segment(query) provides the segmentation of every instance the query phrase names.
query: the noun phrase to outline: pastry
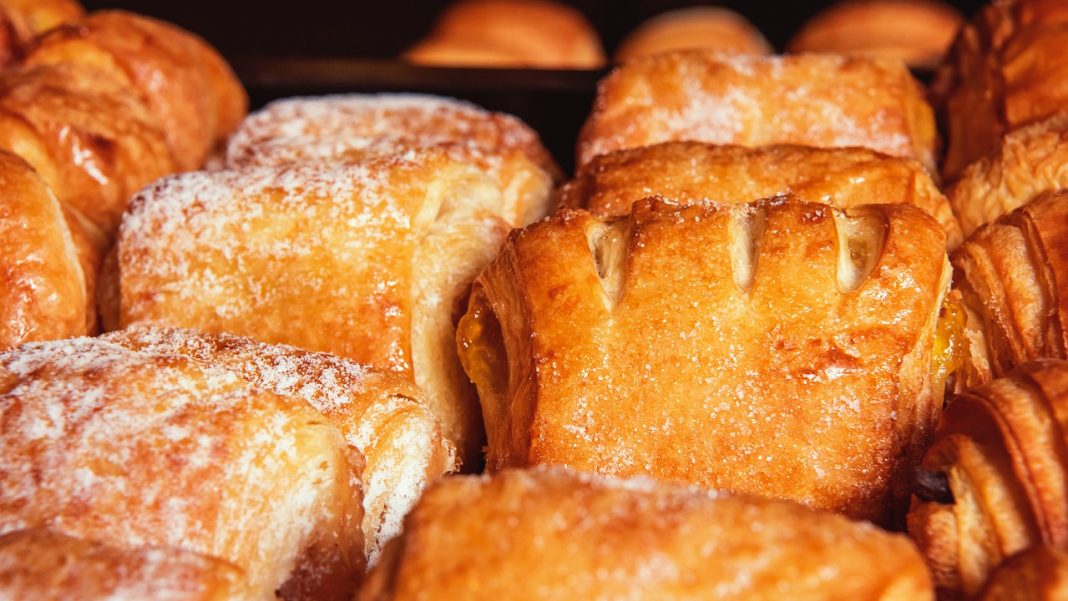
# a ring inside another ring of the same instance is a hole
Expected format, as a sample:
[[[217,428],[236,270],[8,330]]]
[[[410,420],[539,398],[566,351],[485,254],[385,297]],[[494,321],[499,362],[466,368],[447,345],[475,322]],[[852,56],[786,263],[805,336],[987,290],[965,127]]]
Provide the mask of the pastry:
[[[792,53],[817,52],[872,56],[900,60],[913,68],[930,69],[937,67],[951,45],[962,22],[961,14],[950,5],[938,0],[844,0],[824,10],[805,23],[787,46]]]
[[[288,344],[308,350],[328,352],[411,378],[425,394],[448,439],[455,444],[468,465],[476,465],[482,442],[478,404],[455,355],[455,322],[472,280],[496,252],[512,225],[501,217],[503,194],[495,182],[479,170],[436,148],[347,164],[313,163],[182,174],[156,182],[134,198],[120,230],[116,260],[105,275],[115,291],[102,295],[119,305],[102,310],[109,329],[139,324],[183,327],[245,335],[267,342]]]
[[[538,469],[529,471],[509,470],[490,477],[459,477],[442,480],[428,491],[406,520],[404,535],[387,545],[382,561],[371,571],[357,601],[452,600],[639,600],[791,599],[914,600],[932,599],[929,579],[919,555],[904,537],[785,502],[726,496],[644,480],[614,481],[558,469]]]
[[[577,160],[580,168],[596,156],[613,151],[669,141],[686,140],[753,147],[784,143],[821,147],[861,146],[890,155],[916,159],[933,173],[936,133],[931,110],[923,98],[923,91],[902,63],[896,61],[826,55],[804,55],[777,57],[730,56],[694,49],[637,59],[618,67],[599,84],[593,110],[579,134]]]
[[[121,81],[142,100],[158,120],[179,169],[188,170],[200,167],[212,152],[237,126],[247,110],[247,96],[228,65],[207,43],[194,35],[168,23],[122,11],[98,11],[76,22],[58,28],[39,39],[22,61],[27,65],[74,63],[99,71],[99,77],[110,77]]]
[[[598,33],[579,11],[562,3],[546,0],[460,0],[450,5],[441,16],[430,35],[407,51],[404,56],[407,61],[422,65],[473,67],[529,67],[553,69],[597,68],[604,64],[604,56]]]
[[[908,530],[926,557],[936,586],[947,596],[958,594],[977,595],[993,570],[1004,558],[1042,542],[1063,550],[1068,543],[1068,473],[1064,462],[1065,422],[1068,417],[1068,363],[1060,360],[1043,360],[1026,364],[999,379],[957,395],[948,405],[931,446],[917,474],[917,486],[908,518]]]
[[[947,191],[947,195],[966,235],[970,234],[982,225],[1030,201],[1045,191],[1068,187],[1068,116],[1058,116],[1014,131],[1003,137],[992,152],[969,165],[954,184]]]
[[[826,203],[841,208],[876,202],[913,204],[927,211],[943,225],[950,248],[956,247],[962,239],[960,228],[946,200],[930,177],[917,162],[884,155],[861,148],[827,149],[786,145],[775,145],[753,149],[737,146],[719,146],[693,142],[668,142],[654,145],[629,149],[598,156],[579,171],[575,179],[564,186],[560,194],[562,206],[585,208],[598,217],[626,216],[632,203],[652,194],[687,203],[706,199],[733,204],[789,193],[808,201]]]
[[[942,166],[944,177],[951,182],[971,163],[994,149],[1004,135],[1018,128],[1061,113],[1068,96],[1068,57],[1061,51],[1068,38],[1068,5],[1057,0],[1002,0],[985,6],[971,22],[964,25],[933,85],[936,105],[945,124],[946,153]]]
[[[297,599],[349,599],[363,568],[363,542],[360,532],[359,453],[347,445],[341,433],[302,401],[265,392],[225,370],[211,368],[180,356],[132,351],[106,341],[86,338],[29,344],[0,355],[0,465],[0,533],[45,526],[70,535],[124,547],[171,546],[229,561],[246,572],[243,597]]]
[[[992,575],[981,597],[982,601],[1055,601],[1068,598],[1068,552],[1046,545],[1040,545],[1020,553],[1005,561]]]
[[[697,6],[665,12],[645,21],[624,38],[615,54],[616,62],[622,62],[639,57],[677,50],[703,48],[726,53],[768,55],[773,53],[771,45],[753,25],[741,15],[731,10],[718,7]]]
[[[842,210],[783,197],[733,206],[704,203],[681,207],[654,199],[636,203],[626,218],[608,221],[569,209],[513,234],[477,280],[457,334],[461,361],[478,389],[488,437],[488,469],[555,463],[616,476],[647,475],[717,489],[799,501],[809,506],[888,523],[903,516],[912,466],[918,461],[941,408],[945,371],[935,346],[945,333],[936,326],[950,275],[943,229],[923,211],[908,205],[871,205]]]
[[[361,476],[364,513],[362,525],[367,555],[373,561],[382,543],[398,533],[403,518],[427,484],[456,468],[456,451],[444,438],[438,422],[432,415],[414,386],[393,374],[372,370],[326,353],[310,353],[288,346],[259,343],[247,338],[226,334],[210,334],[189,330],[157,328],[132,328],[107,334],[103,339],[137,351],[169,355],[182,355],[205,365],[231,371],[251,384],[279,395],[301,399],[325,415],[342,433],[349,444],[359,450],[365,461]]]
[[[243,572],[234,565],[222,560],[171,547],[143,547],[131,549],[75,538],[41,528],[33,528],[0,535],[0,597],[7,599],[33,599],[39,601],[65,601],[72,598],[87,601],[101,601],[125,599],[151,599],[155,601],[227,601],[241,597]]]
[[[75,0],[2,0],[0,4],[0,66],[5,66],[17,60],[38,35],[64,22],[80,18],[84,13],[82,8]]]

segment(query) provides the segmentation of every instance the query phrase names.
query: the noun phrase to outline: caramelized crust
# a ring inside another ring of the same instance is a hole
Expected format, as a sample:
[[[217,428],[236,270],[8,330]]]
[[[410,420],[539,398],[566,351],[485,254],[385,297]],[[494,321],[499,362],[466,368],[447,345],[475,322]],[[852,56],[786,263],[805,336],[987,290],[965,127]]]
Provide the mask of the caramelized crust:
[[[363,530],[367,555],[373,560],[384,542],[399,532],[402,520],[428,483],[457,468],[456,451],[444,438],[438,423],[414,386],[395,374],[373,370],[326,353],[311,353],[287,346],[259,343],[245,337],[166,328],[132,328],[107,334],[103,339],[137,351],[189,357],[201,364],[231,371],[251,384],[279,395],[304,400],[328,418],[342,433],[349,444],[359,450],[365,459],[362,477],[364,515]]]
[[[734,599],[841,599],[894,601],[932,599],[930,583],[919,556],[904,537],[786,502],[724,496],[645,480],[613,481],[558,469],[537,469],[529,471],[506,471],[490,477],[459,477],[443,480],[431,488],[406,520],[404,536],[388,544],[382,562],[372,571],[358,601],[469,600],[656,599],[666,601]]]
[[[17,14],[25,25],[26,30],[34,35],[42,33],[64,23],[78,19],[84,15],[84,10],[76,0],[0,0],[0,5],[4,12]]]
[[[644,56],[649,56],[671,51],[701,48],[727,53],[766,55],[773,54],[772,46],[753,25],[741,15],[731,10],[719,7],[697,6],[665,12],[645,21],[623,39],[615,55],[615,61],[622,62]]]
[[[901,62],[829,55],[801,55],[778,57],[727,56],[708,51],[693,50],[637,59],[617,68],[600,83],[593,111],[579,135],[577,161],[580,167],[607,152],[676,140],[685,140],[756,147],[777,144],[795,144],[819,147],[863,146],[889,155],[913,158],[933,173],[936,133],[930,107],[925,103],[922,90]]]
[[[960,229],[946,199],[919,163],[858,148],[822,149],[802,146],[776,145],[753,149],[737,146],[719,146],[693,142],[668,142],[660,144],[618,151],[597,157],[578,172],[576,179],[562,187],[561,205],[586,209],[598,217],[626,216],[632,203],[650,195],[658,195],[685,203],[703,200],[734,204],[791,193],[806,201],[825,203],[842,209],[875,202],[888,204],[903,203],[916,205],[936,218],[946,231],[949,248],[957,247],[962,238]]]
[[[61,342],[33,343],[0,355],[0,465],[0,533],[42,525],[80,537],[131,547],[146,545],[176,546],[229,561],[246,571],[245,595],[262,599],[279,589],[285,599],[349,599],[363,565],[359,472],[363,459],[346,444],[340,432],[301,400],[283,398],[253,386],[228,371],[211,368],[182,357],[131,351],[106,341],[84,338]]]
[[[8,599],[33,599],[39,601],[64,601],[70,599],[97,601],[129,599],[151,599],[155,601],[227,601],[241,597],[243,590],[243,571],[223,560],[171,547],[142,547],[130,549],[71,537],[42,528],[14,531],[0,537],[0,597]]]
[[[918,488],[908,518],[909,531],[926,557],[936,584],[944,594],[973,596],[980,591],[989,575],[1004,558],[1037,544],[1046,543],[1063,549],[1068,543],[1068,473],[1065,462],[1068,445],[1064,424],[1068,423],[1068,363],[1058,360],[1044,360],[1030,363],[997,380],[960,394],[949,404],[922,467],[939,486]]]
[[[1060,549],[1046,545],[1039,545],[1015,556],[1004,562],[990,579],[981,597],[982,601],[1055,601],[1068,598],[1068,553]]]
[[[795,500],[810,506],[888,522],[903,513],[911,467],[917,462],[942,404],[942,383],[931,377],[933,334],[949,275],[941,227],[922,211],[907,205],[870,205],[843,211],[786,197],[730,207],[704,203],[682,208],[654,200],[637,203],[628,218],[606,222],[570,209],[512,234],[496,259],[479,276],[457,335],[462,362],[479,389],[488,436],[489,469],[536,464],[559,464],[621,476],[642,474],[714,488]]]

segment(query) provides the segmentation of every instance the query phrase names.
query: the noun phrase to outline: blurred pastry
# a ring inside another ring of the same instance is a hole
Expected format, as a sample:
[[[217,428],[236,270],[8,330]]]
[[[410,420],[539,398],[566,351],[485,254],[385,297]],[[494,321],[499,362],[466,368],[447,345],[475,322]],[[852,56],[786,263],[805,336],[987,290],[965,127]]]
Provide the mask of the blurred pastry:
[[[17,60],[21,55],[33,42],[36,36],[65,22],[72,21],[82,17],[85,10],[74,0],[0,0],[0,66],[5,66]]]
[[[506,471],[491,477],[456,477],[441,481],[427,492],[406,521],[404,535],[387,545],[382,561],[370,573],[357,601],[468,600],[552,601],[578,599],[688,600],[762,599],[887,601],[932,599],[930,582],[920,557],[904,537],[828,514],[813,512],[792,503],[726,496],[644,480],[614,481],[558,469],[538,469],[527,471]]]
[[[938,0],[845,0],[825,9],[807,22],[789,43],[788,50],[795,53],[813,52],[871,56],[902,61],[913,68],[930,69],[937,67],[951,45],[962,22],[960,13],[951,6]]]
[[[946,199],[920,163],[859,148],[823,149],[803,146],[775,145],[752,149],[738,146],[719,146],[693,142],[668,142],[614,152],[596,157],[579,171],[575,179],[561,188],[561,205],[586,209],[598,217],[626,216],[634,202],[651,195],[658,195],[683,203],[707,200],[728,204],[742,203],[789,193],[807,201],[824,203],[841,208],[874,203],[904,203],[916,205],[935,217],[946,231],[949,248],[957,247],[962,238],[960,229]]]
[[[231,562],[245,572],[241,597],[296,599],[350,599],[364,564],[360,528],[359,453],[347,445],[341,433],[304,402],[263,391],[225,370],[212,368],[181,356],[136,352],[99,339],[80,339],[28,344],[0,355],[0,465],[0,532],[45,526],[73,536],[129,548],[148,545],[177,547]]]
[[[605,61],[598,33],[579,11],[565,4],[546,0],[461,0],[449,6],[439,19],[430,35],[407,51],[403,57],[412,63],[428,65],[482,67],[528,67],[554,69],[592,69],[602,66]]]
[[[592,112],[579,134],[577,160],[579,168],[595,157],[612,151],[664,142],[685,140],[756,147],[774,144],[795,144],[819,147],[861,146],[894,156],[913,158],[933,173],[936,133],[932,114],[921,89],[904,65],[896,61],[826,55],[803,55],[779,57],[728,56],[699,50],[669,53],[633,60],[619,67],[601,81]]]
[[[670,51],[701,48],[727,53],[766,55],[774,53],[772,47],[760,32],[740,14],[725,8],[700,6],[665,12],[645,21],[623,39],[615,55],[616,62],[624,62],[631,59]]]
[[[1068,554],[1064,550],[1046,545],[1039,545],[1021,553],[1003,562],[991,577],[981,596],[981,601],[1055,601],[1068,598]]]
[[[815,507],[891,524],[905,513],[911,469],[919,460],[941,408],[945,375],[937,348],[943,333],[938,318],[950,277],[943,228],[924,212],[910,205],[866,205],[843,210],[783,197],[726,207],[708,202],[681,207],[654,200],[638,202],[626,218],[602,221],[585,212],[565,209],[512,235],[474,284],[468,310],[457,330],[460,359],[479,392],[488,438],[487,469],[556,463],[616,476],[646,475],[721,490],[794,500]]]

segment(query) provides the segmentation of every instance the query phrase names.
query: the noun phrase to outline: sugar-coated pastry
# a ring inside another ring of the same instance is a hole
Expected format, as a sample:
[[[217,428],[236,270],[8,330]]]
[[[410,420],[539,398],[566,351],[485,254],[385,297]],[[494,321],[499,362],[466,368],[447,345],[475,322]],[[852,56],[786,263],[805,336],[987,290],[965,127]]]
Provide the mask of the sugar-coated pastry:
[[[222,560],[172,547],[145,547],[129,548],[76,538],[43,528],[33,528],[0,535],[0,599],[32,599],[36,601],[117,601],[127,599],[149,599],[153,601],[229,601],[242,598],[244,573],[237,566]]]
[[[446,150],[453,156],[478,167],[498,180],[506,205],[501,213],[512,225],[523,225],[541,217],[548,211],[553,182],[561,178],[560,170],[533,130],[514,116],[487,111],[467,102],[435,96],[407,94],[378,94],[374,95],[343,95],[287,99],[273,102],[244,121],[229,143],[226,162],[230,167],[273,166],[309,160],[348,161],[397,155],[413,149],[438,148]]]
[[[597,68],[605,63],[604,55],[598,33],[579,11],[562,3],[549,0],[460,0],[451,4],[441,16],[430,35],[405,53],[404,58],[415,64],[468,67],[527,67],[556,69]]]
[[[831,6],[810,19],[792,39],[788,47],[791,52],[821,52],[871,56],[902,60],[912,68],[934,68],[938,65],[951,45],[962,22],[961,14],[951,6],[939,0],[846,0]]]
[[[728,53],[763,55],[773,54],[772,47],[759,30],[741,15],[731,10],[719,7],[698,6],[664,12],[644,22],[624,38],[615,54],[616,62],[622,62],[639,57],[677,50],[703,48]]]
[[[861,146],[894,156],[913,158],[933,173],[936,133],[932,113],[923,96],[923,91],[900,61],[812,54],[774,57],[727,55],[693,49],[627,61],[600,82],[593,110],[578,137],[577,163],[581,167],[598,155],[617,150],[670,141],[685,140],[755,147],[781,143],[823,147]]]
[[[133,94],[137,95],[158,119],[179,169],[188,170],[201,166],[212,152],[237,126],[247,110],[247,96],[226,62],[202,39],[171,24],[123,11],[100,11],[52,31],[36,42],[22,62],[28,65],[74,63],[100,71],[100,77],[112,77],[124,82]]]
[[[971,22],[964,25],[933,85],[936,105],[945,123],[946,154],[941,168],[947,180],[952,181],[971,163],[994,149],[1005,134],[1021,127],[1063,112],[1068,97],[1068,56],[1062,50],[1068,39],[1068,5],[1058,0],[1003,0],[986,5]]]
[[[369,574],[357,601],[453,600],[607,600],[668,601],[734,599],[770,600],[777,599],[813,600],[836,599],[895,601],[932,599],[930,580],[914,547],[902,536],[786,502],[728,496],[643,479],[615,481],[557,468],[507,471],[488,477],[457,477],[443,480],[428,490],[406,522],[404,535],[387,545],[381,562]]]
[[[1006,557],[1042,542],[1063,550],[1068,543],[1068,468],[1063,451],[1068,440],[1068,361],[1042,360],[1024,365],[1004,377],[956,396],[947,406],[934,440],[917,475],[917,487],[908,518],[908,530],[926,557],[936,586],[948,597],[959,594],[969,597],[978,594],[992,571]]]
[[[103,340],[85,338],[28,344],[0,355],[0,494],[0,533],[43,526],[74,536],[125,547],[172,546],[230,561],[245,572],[243,597],[297,599],[349,599],[364,565],[359,484],[360,455],[325,418],[301,400],[282,397],[254,386],[227,370],[212,368],[178,355],[135,352]]]
[[[1039,545],[1020,553],[1002,563],[991,577],[981,596],[981,601],[1056,601],[1068,598],[1068,553],[1061,549],[1047,545]]]
[[[455,354],[455,322],[472,280],[492,258],[511,227],[499,186],[480,170],[439,150],[432,149],[347,164],[310,163],[226,171],[187,173],[158,181],[133,199],[120,231],[116,261],[108,278],[117,291],[104,296],[119,306],[103,309],[104,316],[118,319],[108,329],[133,325],[166,325],[245,335],[267,342],[290,344],[307,350],[328,352],[413,378],[464,460],[475,464],[483,441],[477,400]]]
[[[479,275],[457,334],[461,361],[478,388],[488,437],[487,465],[491,470],[536,464],[560,464],[617,476],[647,475],[742,493],[795,500],[812,507],[888,522],[904,514],[911,469],[919,459],[940,410],[944,377],[935,348],[938,317],[950,276],[942,227],[924,212],[910,205],[869,205],[846,210],[783,197],[728,207],[705,202],[683,207],[652,199],[635,204],[627,218],[605,221],[582,211],[566,210],[511,235],[495,260]]]
[[[1068,187],[1068,116],[1058,116],[1008,133],[1000,140],[992,152],[969,165],[946,193],[966,235],[1001,215],[1029,202],[1045,191]]]
[[[843,208],[872,203],[904,203],[916,205],[935,217],[946,231],[949,248],[956,247],[963,237],[947,201],[920,163],[859,148],[823,149],[803,146],[775,145],[751,149],[739,146],[722,146],[691,142],[668,142],[619,151],[596,157],[578,172],[576,178],[560,190],[561,205],[586,209],[598,217],[626,216],[634,202],[651,195],[658,195],[685,203],[707,199],[726,204],[741,203],[788,193],[810,202],[820,202]]]
[[[305,352],[290,346],[259,343],[247,338],[226,334],[209,334],[191,330],[136,327],[107,334],[103,339],[138,351],[186,356],[200,363],[230,371],[254,385],[279,395],[303,399],[326,416],[365,458],[362,475],[364,514],[362,526],[367,554],[373,561],[383,543],[400,531],[401,521],[427,484],[456,468],[456,451],[444,438],[439,424],[412,385],[397,375],[369,369],[331,354]]]

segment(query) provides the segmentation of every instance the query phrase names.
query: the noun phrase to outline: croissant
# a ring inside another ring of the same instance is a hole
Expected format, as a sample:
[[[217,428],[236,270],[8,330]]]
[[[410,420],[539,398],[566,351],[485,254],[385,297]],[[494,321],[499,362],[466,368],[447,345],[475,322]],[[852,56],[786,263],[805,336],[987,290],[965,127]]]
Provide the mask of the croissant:
[[[171,547],[145,547],[129,549],[103,543],[75,538],[42,528],[33,528],[0,535],[0,597],[7,599],[32,599],[40,601],[64,601],[72,598],[87,601],[100,601],[120,599],[151,599],[155,601],[228,601],[240,597],[244,573],[239,568],[222,560]]]
[[[301,400],[282,397],[253,386],[228,371],[211,368],[180,356],[131,351],[106,341],[84,338],[29,344],[0,355],[0,466],[0,533],[45,526],[73,536],[124,547],[171,546],[230,561],[245,572],[241,597],[296,599],[349,599],[363,569],[358,452],[347,445],[341,433]]]
[[[456,477],[443,480],[429,489],[406,520],[404,535],[387,544],[382,560],[369,574],[357,601],[452,600],[511,600],[620,599],[650,600],[783,599],[932,600],[930,580],[916,551],[904,537],[786,502],[726,496],[645,480],[614,481],[558,469],[537,469],[528,471],[508,470],[489,477]]]
[[[991,577],[981,596],[982,601],[1054,601],[1068,597],[1068,552],[1046,545],[1038,545],[1003,562]]]
[[[366,460],[361,474],[364,514],[362,525],[366,553],[371,561],[376,557],[383,542],[399,532],[402,519],[426,485],[457,467],[455,449],[444,439],[439,424],[413,386],[396,375],[375,371],[326,353],[310,353],[286,346],[259,343],[247,338],[225,334],[210,334],[188,330],[157,328],[132,328],[105,335],[102,339],[141,352],[188,357],[204,365],[231,371],[255,386],[282,396],[303,399],[329,419],[342,433],[349,444],[359,450]]]
[[[924,212],[907,205],[870,205],[844,211],[783,197],[730,207],[706,203],[680,207],[653,200],[636,203],[628,217],[606,222],[581,211],[565,210],[511,235],[497,257],[475,281],[467,314],[460,321],[457,337],[461,361],[478,389],[488,437],[487,469],[555,463],[617,476],[647,475],[730,491],[799,501],[809,506],[889,523],[903,516],[912,466],[918,461],[941,407],[944,372],[935,344],[951,333],[936,327],[950,273],[942,228]]]
[[[580,168],[597,156],[618,150],[677,140],[758,147],[774,144],[795,144],[820,147],[864,147],[890,155],[915,159],[933,174],[936,133],[933,116],[920,87],[902,63],[896,61],[811,54],[773,57],[722,55],[713,51],[689,50],[631,60],[616,69],[600,82],[593,110],[579,134],[576,162]]]
[[[1068,342],[1064,330],[1068,289],[1068,191],[1042,193],[1037,199],[981,228],[968,238],[951,258],[955,269],[954,286],[962,295],[966,312],[967,357],[958,376],[962,386],[974,386],[1004,375],[1014,367],[1037,358],[1068,358]]]
[[[585,208],[598,217],[622,216],[629,213],[631,204],[651,193],[687,203],[707,199],[723,203],[738,203],[790,193],[808,201],[827,203],[842,209],[872,202],[914,204],[936,218],[946,230],[948,247],[955,248],[962,239],[960,228],[946,199],[919,163],[859,148],[824,149],[789,145],[775,145],[752,149],[738,146],[719,146],[693,142],[666,142],[659,144],[618,151],[593,158],[560,192],[562,206]]]
[[[908,530],[927,559],[936,586],[947,594],[962,593],[969,596],[978,594],[994,568],[1006,557],[1042,542],[1063,549],[1068,542],[1068,478],[1062,454],[1067,435],[1062,425],[1068,417],[1068,361],[1042,360],[1021,366],[1004,377],[958,395],[947,407],[931,447],[924,458],[908,519]]]

